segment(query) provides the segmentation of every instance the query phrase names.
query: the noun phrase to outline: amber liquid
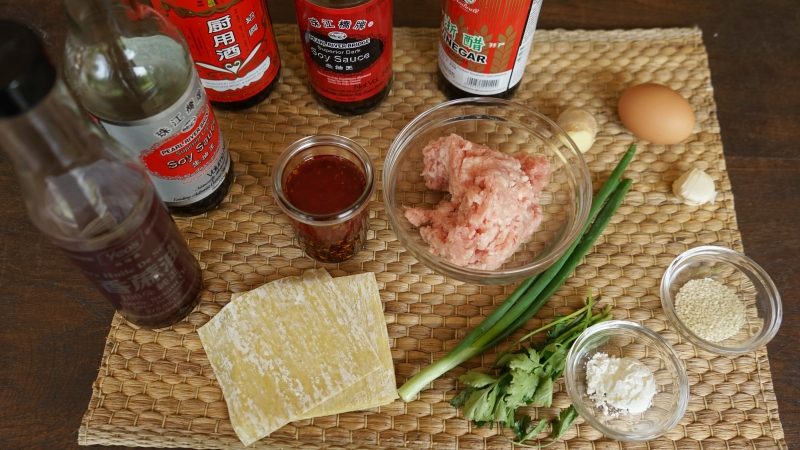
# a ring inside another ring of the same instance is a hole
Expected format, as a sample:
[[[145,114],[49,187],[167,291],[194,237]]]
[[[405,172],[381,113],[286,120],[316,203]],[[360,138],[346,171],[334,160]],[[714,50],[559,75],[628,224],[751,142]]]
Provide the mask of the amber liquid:
[[[198,303],[202,281],[198,262],[190,252],[174,222],[163,205],[154,194],[141,213],[145,215],[141,222],[135,217],[130,217],[120,226],[124,227],[127,222],[135,222],[134,228],[113,238],[99,249],[82,250],[56,242],[102,293],[128,321],[146,328],[161,328],[171,325],[185,317]]]

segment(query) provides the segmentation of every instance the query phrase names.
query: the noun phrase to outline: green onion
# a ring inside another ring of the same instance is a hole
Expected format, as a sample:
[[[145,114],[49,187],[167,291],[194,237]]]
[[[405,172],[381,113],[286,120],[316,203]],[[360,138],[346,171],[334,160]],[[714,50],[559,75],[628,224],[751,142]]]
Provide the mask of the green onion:
[[[559,259],[545,272],[525,280],[517,288],[499,307],[488,316],[443,358],[424,368],[399,388],[398,392],[403,401],[409,401],[430,383],[437,378],[463,362],[487,350],[512,333],[536,314],[546,301],[563,283],[571,274],[592,246],[610,220],[631,185],[631,180],[620,181],[621,176],[635,154],[635,145],[631,145],[606,182],[597,193],[592,204],[582,238],[575,241]]]

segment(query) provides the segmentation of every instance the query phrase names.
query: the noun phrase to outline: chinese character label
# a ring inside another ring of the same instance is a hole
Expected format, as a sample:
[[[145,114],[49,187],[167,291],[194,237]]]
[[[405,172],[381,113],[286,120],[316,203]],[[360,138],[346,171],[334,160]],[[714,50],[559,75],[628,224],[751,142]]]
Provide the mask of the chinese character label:
[[[230,16],[227,15],[215,20],[211,20],[207,22],[208,28],[208,33],[215,33],[226,30],[231,28]]]

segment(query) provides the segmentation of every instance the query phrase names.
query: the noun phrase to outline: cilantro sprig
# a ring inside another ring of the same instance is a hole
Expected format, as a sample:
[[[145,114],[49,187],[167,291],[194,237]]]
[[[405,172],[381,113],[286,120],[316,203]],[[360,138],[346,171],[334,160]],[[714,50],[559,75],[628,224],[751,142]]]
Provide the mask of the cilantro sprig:
[[[572,344],[585,329],[597,323],[610,319],[610,305],[594,314],[595,299],[589,295],[585,306],[569,315],[557,318],[548,324],[525,335],[513,344],[511,349],[541,332],[548,331],[546,341],[539,346],[523,346],[518,350],[512,352],[508,349],[499,355],[492,374],[473,370],[461,375],[459,379],[466,387],[450,401],[452,406],[462,408],[462,415],[479,426],[495,423],[502,427],[508,427],[514,432],[516,445],[528,447],[543,447],[561,439],[577,418],[577,412],[573,406],[563,409],[555,420],[541,419],[535,421],[527,414],[517,415],[517,409],[524,406],[547,407],[552,406],[554,382],[563,374],[568,351]],[[542,445],[531,445],[525,443],[536,438],[550,426],[549,443]]]

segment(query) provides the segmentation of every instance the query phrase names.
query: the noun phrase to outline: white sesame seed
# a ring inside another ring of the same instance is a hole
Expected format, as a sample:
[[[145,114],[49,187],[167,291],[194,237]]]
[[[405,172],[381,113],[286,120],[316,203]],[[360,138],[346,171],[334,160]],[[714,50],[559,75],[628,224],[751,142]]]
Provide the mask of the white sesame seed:
[[[675,313],[688,329],[701,338],[713,342],[720,342],[736,334],[745,325],[745,307],[733,290],[711,278],[704,278],[689,281],[682,286],[676,295],[675,304]]]

